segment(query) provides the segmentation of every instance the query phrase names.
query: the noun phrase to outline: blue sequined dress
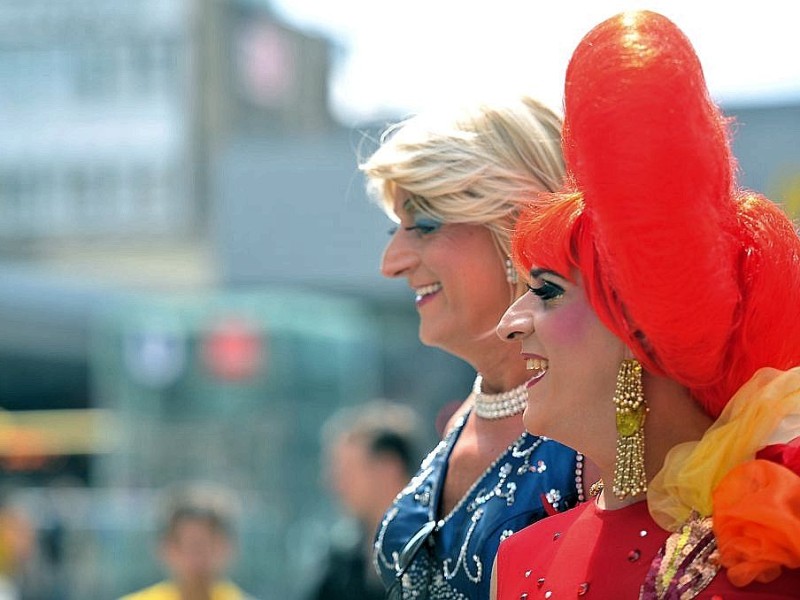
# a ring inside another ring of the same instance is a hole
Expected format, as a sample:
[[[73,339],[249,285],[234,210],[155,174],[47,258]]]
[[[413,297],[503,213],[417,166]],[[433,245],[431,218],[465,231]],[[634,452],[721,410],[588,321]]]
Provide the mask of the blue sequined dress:
[[[438,520],[432,534],[422,546],[403,576],[403,598],[419,600],[469,599],[484,600],[488,599],[492,565],[500,542],[511,534],[546,516],[545,502],[558,511],[574,506],[579,501],[579,485],[582,469],[582,456],[555,441],[523,433],[481,476],[449,514]],[[406,544],[428,522],[436,519],[449,457],[468,417],[466,412],[422,463],[418,472],[401,492],[385,515],[376,536],[374,551],[375,564],[387,588],[396,580],[398,557]]]

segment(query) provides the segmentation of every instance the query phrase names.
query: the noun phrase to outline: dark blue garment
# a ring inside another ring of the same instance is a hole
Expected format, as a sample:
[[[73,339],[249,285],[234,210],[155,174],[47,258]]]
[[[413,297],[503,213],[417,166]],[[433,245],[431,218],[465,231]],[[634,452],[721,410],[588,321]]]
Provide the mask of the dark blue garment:
[[[492,564],[502,539],[547,515],[543,503],[543,496],[551,506],[560,511],[575,505],[579,499],[575,475],[580,475],[582,463],[574,451],[554,441],[524,433],[489,467],[451,512],[438,521],[432,534],[421,548],[403,577],[403,598],[423,600],[464,599],[484,600],[488,599]],[[436,519],[449,457],[469,414],[463,416],[422,463],[419,471],[398,496],[386,514],[376,535],[374,561],[387,589],[396,579],[398,557],[409,539],[428,522]]]

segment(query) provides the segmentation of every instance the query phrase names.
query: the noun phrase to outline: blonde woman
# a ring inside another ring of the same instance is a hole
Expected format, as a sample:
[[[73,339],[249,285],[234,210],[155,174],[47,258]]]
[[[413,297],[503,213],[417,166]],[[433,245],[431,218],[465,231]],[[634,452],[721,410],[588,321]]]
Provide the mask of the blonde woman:
[[[527,369],[518,359],[518,350],[500,341],[493,332],[504,311],[524,290],[509,259],[509,237],[520,207],[537,192],[558,190],[562,182],[563,162],[560,149],[561,121],[553,112],[529,97],[503,103],[483,104],[443,116],[417,116],[388,130],[379,149],[361,165],[372,194],[397,225],[382,257],[382,275],[407,281],[420,317],[419,336],[423,344],[438,347],[468,362],[477,371],[473,389],[447,425],[446,434],[390,508],[377,531],[374,560],[392,598],[488,598],[491,565],[500,541],[519,528],[583,500],[583,456],[561,445],[525,432],[521,416],[526,400]]]

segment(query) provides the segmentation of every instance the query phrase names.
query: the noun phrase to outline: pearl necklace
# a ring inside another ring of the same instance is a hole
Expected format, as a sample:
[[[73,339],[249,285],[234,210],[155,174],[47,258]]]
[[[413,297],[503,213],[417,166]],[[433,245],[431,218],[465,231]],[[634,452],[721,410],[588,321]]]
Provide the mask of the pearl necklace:
[[[478,374],[473,385],[474,406],[476,415],[481,418],[492,420],[501,419],[519,414],[525,410],[528,396],[525,382],[519,386],[508,391],[495,394],[486,394],[482,392],[482,376]]]

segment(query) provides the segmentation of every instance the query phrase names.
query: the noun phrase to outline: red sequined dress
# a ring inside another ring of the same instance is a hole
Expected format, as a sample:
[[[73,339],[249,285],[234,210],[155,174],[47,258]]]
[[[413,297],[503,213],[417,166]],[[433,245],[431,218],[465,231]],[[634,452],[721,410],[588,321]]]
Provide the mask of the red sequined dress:
[[[670,535],[653,521],[644,501],[616,510],[601,510],[593,500],[575,508],[540,521],[512,535],[501,543],[497,559],[497,600],[567,599],[578,598],[612,600],[668,598],[678,600],[700,598],[713,600],[768,599],[774,600],[800,598],[800,570],[784,571],[781,577],[768,584],[754,583],[744,588],[736,588],[730,583],[723,570],[717,570],[713,553],[713,534],[708,526],[699,534],[673,535],[670,541],[673,549],[676,540],[684,550],[678,560],[664,560],[660,553]],[[669,572],[672,588],[656,592],[654,581],[661,565]],[[703,537],[712,542],[706,546],[702,541]]]

